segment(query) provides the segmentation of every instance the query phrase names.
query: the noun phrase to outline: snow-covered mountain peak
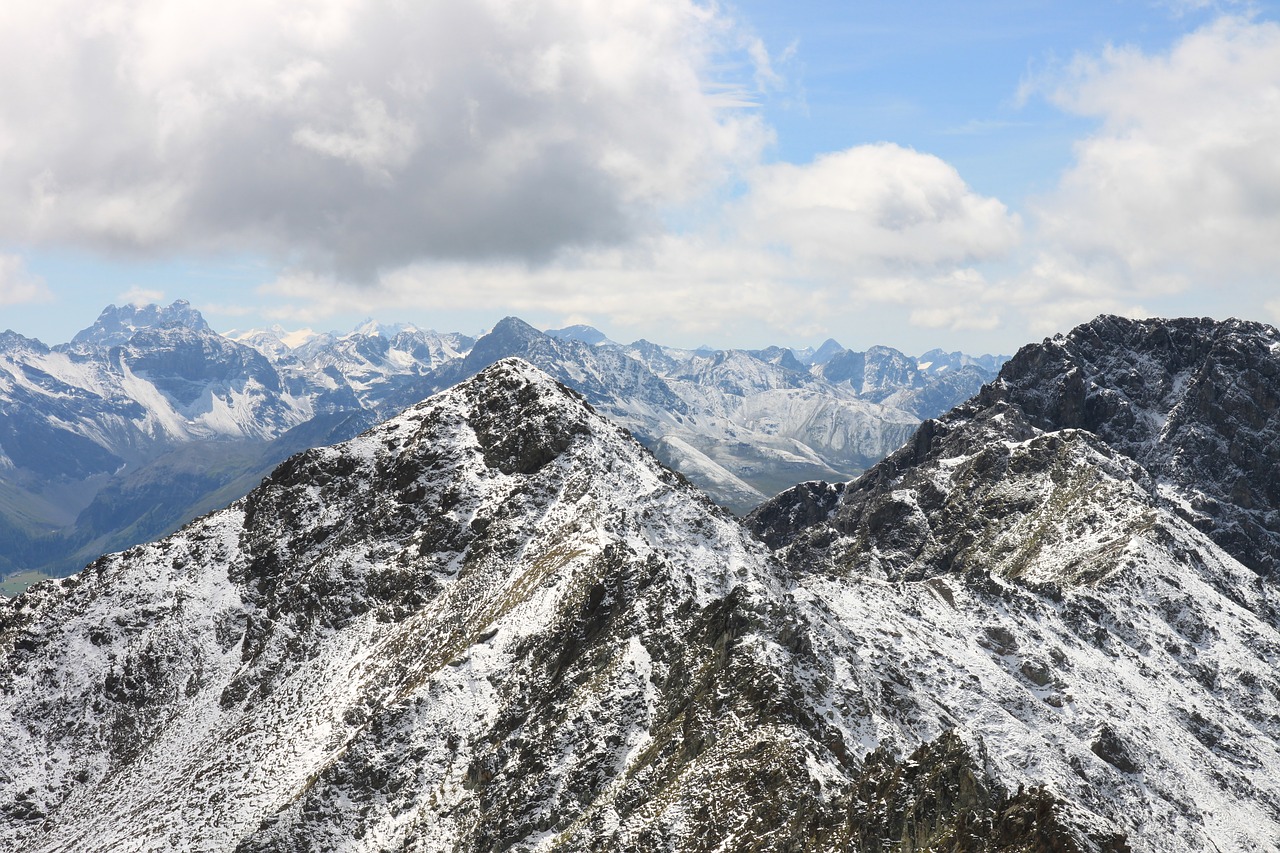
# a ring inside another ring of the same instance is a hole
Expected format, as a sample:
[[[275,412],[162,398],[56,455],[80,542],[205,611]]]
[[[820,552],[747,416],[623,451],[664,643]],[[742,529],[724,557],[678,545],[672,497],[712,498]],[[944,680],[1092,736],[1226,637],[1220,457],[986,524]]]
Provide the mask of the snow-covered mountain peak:
[[[71,344],[108,347],[126,344],[139,329],[180,327],[196,331],[211,331],[203,316],[185,300],[179,299],[167,306],[152,304],[128,304],[121,306],[109,305],[101,313],[93,325],[77,333],[72,339]]]
[[[604,345],[617,345],[614,341],[610,340],[603,332],[589,325],[578,324],[556,329],[543,330],[550,337],[562,340],[576,340],[591,346]]]
[[[402,333],[416,333],[422,331],[411,323],[399,323],[391,324],[381,323],[371,318],[368,318],[355,326],[348,334],[339,337],[348,338],[356,336],[381,337],[391,339]]]
[[[831,609],[830,639],[879,619],[888,607],[912,614],[884,636],[891,654],[872,653],[871,673],[893,686],[897,725],[915,729],[925,720],[984,720],[984,742],[1001,775],[1033,784],[1026,773],[1092,815],[1084,823],[1128,838],[1121,850],[1266,850],[1280,837],[1280,789],[1274,767],[1280,769],[1280,687],[1273,664],[1280,651],[1280,590],[1268,579],[1268,523],[1280,506],[1265,486],[1275,468],[1249,460],[1259,436],[1272,436],[1276,413],[1270,329],[1255,324],[1201,320],[1136,321],[1104,316],[1070,334],[1022,349],[994,383],[967,404],[922,425],[910,443],[849,484],[797,486],[756,509],[749,521],[801,577],[800,586]]]
[[[727,506],[743,513],[770,494],[804,479],[850,477],[900,444],[923,417],[936,415],[973,394],[992,375],[975,369],[895,389],[826,381],[781,346],[754,351],[681,350],[640,341],[624,348],[597,340],[590,330],[569,328],[569,338],[543,334],[517,318],[506,318],[478,342],[464,335],[373,324],[347,335],[273,328],[215,336],[198,322],[167,324],[157,319],[167,311],[182,316],[183,302],[151,310],[157,325],[136,328],[126,342],[107,347],[84,342],[53,347],[14,338],[0,344],[0,403],[7,413],[0,430],[0,527],[12,532],[12,547],[0,553],[0,573],[32,568],[57,575],[74,570],[103,551],[147,540],[244,492],[282,459],[306,446],[341,439],[470,376],[502,357],[521,356],[575,390]],[[104,318],[123,312],[136,321],[146,310],[136,307],[104,311]],[[239,443],[234,449],[203,446],[207,439]]]
[[[19,355],[27,354],[44,355],[49,354],[49,347],[37,339],[27,337],[11,330],[0,331],[0,354]]]
[[[267,329],[231,330],[224,333],[224,337],[251,346],[270,357],[279,359],[286,356],[289,352],[305,345],[321,334],[310,328],[290,330],[279,324],[274,324]]]
[[[794,351],[795,357],[805,365],[823,365],[834,356],[847,349],[833,338],[827,338],[817,349],[807,348]]]
[[[680,772],[714,742],[724,745],[698,759],[699,773],[725,773],[774,728],[746,738],[752,702],[715,700],[733,680],[777,680],[779,646],[728,616],[781,594],[763,569],[765,557],[734,522],[573,394],[526,364],[509,359],[342,445],[295,455],[244,500],[158,543],[105,558],[75,579],[39,586],[0,611],[0,737],[9,750],[0,777],[0,845],[29,851],[142,849],[267,850],[306,845],[362,850],[535,847],[549,828],[569,850],[590,847],[620,833],[642,848],[646,838],[710,837],[681,817],[714,789]],[[634,795],[670,772],[662,800]],[[744,638],[741,649],[715,657],[729,630]],[[784,791],[802,795],[812,782],[801,770]],[[48,704],[51,672],[60,698]]]

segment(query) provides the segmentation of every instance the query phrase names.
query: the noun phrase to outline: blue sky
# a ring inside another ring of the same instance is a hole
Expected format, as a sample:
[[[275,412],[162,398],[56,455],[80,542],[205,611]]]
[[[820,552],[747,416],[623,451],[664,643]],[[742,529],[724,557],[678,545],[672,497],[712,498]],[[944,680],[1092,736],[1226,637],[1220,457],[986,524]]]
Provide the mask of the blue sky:
[[[1274,274],[1280,253],[1280,29],[1273,3],[1129,2],[818,3],[538,0],[414,4],[399,8],[367,1],[194,3],[53,1],[7,4],[0,17],[0,325],[52,342],[64,341],[113,301],[190,299],[221,330],[265,325],[344,329],[366,316],[473,333],[512,313],[544,327],[589,321],[617,339],[728,346],[807,345],[832,336],[847,345],[1007,351],[1105,312],[1280,319]]]
[[[1023,88],[1043,76],[1051,77],[1077,56],[1100,56],[1110,45],[1132,45],[1154,55],[1167,52],[1182,36],[1239,7],[1118,0],[1063,2],[869,2],[838,4],[805,0],[791,3],[754,2],[737,4],[779,53],[794,43],[793,90],[764,100],[768,120],[777,130],[776,157],[798,162],[855,144],[891,141],[937,155],[953,164],[976,190],[1012,201],[1052,189],[1060,173],[1071,164],[1073,143],[1096,126],[1096,121],[1068,114]]]

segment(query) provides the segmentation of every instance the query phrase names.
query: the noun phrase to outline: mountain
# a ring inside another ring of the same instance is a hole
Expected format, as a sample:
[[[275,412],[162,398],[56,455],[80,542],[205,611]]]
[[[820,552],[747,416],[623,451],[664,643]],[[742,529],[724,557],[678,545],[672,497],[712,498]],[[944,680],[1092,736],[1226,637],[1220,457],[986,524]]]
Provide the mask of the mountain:
[[[109,305],[101,313],[93,325],[77,333],[71,341],[72,346],[109,347],[128,343],[135,333],[141,329],[168,327],[184,328],[196,332],[212,331],[201,314],[185,300],[177,300],[168,306],[129,304],[122,306]]]
[[[826,727],[786,697],[795,689],[784,623],[773,624],[769,613],[783,592],[740,527],[564,387],[519,362],[504,361],[345,445],[294,456],[248,497],[161,542],[100,560],[78,577],[37,587],[7,607],[0,623],[0,728],[10,751],[0,775],[0,838],[24,850],[209,849],[505,849],[552,837],[571,850],[612,842],[642,848],[751,833],[764,823],[802,838],[808,814],[786,806],[813,802],[809,749],[832,761],[808,732]],[[741,784],[760,786],[749,804],[733,807],[724,795]],[[731,695],[742,684],[757,684],[755,693]]]
[[[506,359],[344,444],[295,455],[245,498],[159,542],[101,559],[75,578],[41,584],[0,608],[0,738],[10,749],[0,772],[0,843],[18,850],[728,850],[1203,851],[1271,849],[1280,831],[1280,644],[1274,587],[1169,508],[1142,466],[1081,427],[1036,427],[1005,399],[976,402],[922,428],[911,444],[845,487],[804,486],[752,516],[762,543],[570,390],[522,361]]]
[[[891,605],[911,615],[886,636],[892,653],[874,652],[849,666],[872,666],[891,688],[905,722],[965,720],[981,730],[988,753],[1006,774],[1032,775],[1111,830],[1135,839],[1135,849],[1269,850],[1280,836],[1280,683],[1273,664],[1280,649],[1280,599],[1273,563],[1277,510],[1272,436],[1277,425],[1278,332],[1260,324],[1203,320],[1135,321],[1103,316],[1069,334],[1022,349],[975,399],[937,420],[926,421],[911,442],[850,484],[796,486],[754,511],[747,522],[802,579],[800,585],[831,609],[826,647],[837,653],[847,636]]]
[[[974,393],[992,375],[975,368],[932,380],[921,375],[907,356],[884,346],[870,349],[871,384],[828,382],[820,369],[807,368],[789,349],[774,347],[759,350],[683,351],[639,341],[626,347],[542,333],[515,317],[502,320],[464,356],[436,371],[431,390],[447,387],[506,357],[521,357],[578,391],[608,416],[628,428],[665,463],[680,470],[724,505],[742,513],[790,484],[816,477],[837,477],[857,473],[902,443],[924,416],[936,415]],[[892,404],[884,401],[895,389],[911,391]],[[845,358],[865,356],[844,351]]]
[[[793,353],[800,362],[808,366],[824,364],[834,356],[847,350],[833,338],[828,338],[816,349],[807,348],[800,350],[794,350]]]
[[[576,390],[725,505],[741,513],[800,480],[850,477],[901,444],[920,421],[966,399],[991,375],[973,367],[932,378],[911,369],[906,355],[875,347],[867,358],[901,362],[901,369],[867,387],[829,382],[787,348],[688,352],[642,341],[622,347],[584,326],[544,333],[509,317],[481,338],[367,321],[349,333],[290,333],[278,327],[217,335],[190,304],[180,300],[168,306],[110,306],[70,343],[51,347],[8,331],[0,339],[0,543],[0,574],[30,578],[25,569],[65,576],[106,550],[120,549],[166,534],[188,520],[243,494],[310,435],[318,441],[339,441],[471,376],[504,357],[521,356]],[[839,348],[830,340],[822,349],[824,359]]]
[[[607,344],[617,346],[603,332],[589,325],[578,324],[558,329],[548,329],[543,332],[553,338],[560,340],[576,340],[591,345]]]
[[[381,419],[392,415],[424,396],[431,385],[429,378],[433,371],[465,355],[474,343],[474,339],[455,333],[443,334],[410,326],[384,327],[371,322],[346,335],[316,335],[286,354],[276,357],[276,363],[288,382],[300,393],[317,399],[316,408],[327,411],[358,410],[371,412]]]
[[[277,324],[267,329],[233,330],[223,333],[229,339],[253,347],[274,361],[288,356],[290,350],[296,349],[321,336],[310,328],[294,331],[290,331]]]
[[[1004,362],[1008,360],[1008,356],[995,356],[988,354],[972,356],[957,351],[947,352],[941,349],[932,349],[916,359],[918,369],[928,374],[935,375],[949,370],[954,372],[964,367],[973,366],[992,372],[998,371]]]
[[[0,478],[0,527],[6,546],[0,554],[0,570],[6,574],[34,569],[66,575],[105,551],[143,542],[173,530],[176,525],[228,501],[221,490],[236,482],[252,484],[299,447],[285,436],[320,417],[316,425],[296,432],[331,441],[352,435],[323,428],[333,412],[317,411],[311,395],[294,393],[271,360],[257,350],[217,335],[185,301],[166,307],[112,306],[69,344],[52,347],[7,331],[0,339]]]

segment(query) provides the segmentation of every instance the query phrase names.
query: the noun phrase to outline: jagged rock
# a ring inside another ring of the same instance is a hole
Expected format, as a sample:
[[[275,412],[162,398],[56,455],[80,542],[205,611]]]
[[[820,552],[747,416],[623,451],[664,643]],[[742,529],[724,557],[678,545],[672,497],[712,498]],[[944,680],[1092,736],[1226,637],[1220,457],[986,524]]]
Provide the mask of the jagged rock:
[[[904,716],[926,715],[937,696],[951,719],[971,720],[986,713],[955,690],[966,674],[1017,723],[1004,734],[1038,752],[1034,762],[1061,790],[1103,783],[1140,814],[1176,825],[1166,846],[1202,849],[1252,821],[1280,825],[1269,782],[1254,771],[1280,756],[1280,728],[1268,721],[1277,694],[1266,662],[1280,639],[1280,597],[1270,575],[1277,516],[1274,467],[1264,447],[1278,424],[1273,383],[1280,361],[1274,328],[1235,321],[1132,321],[1103,317],[1062,337],[1024,348],[975,399],[937,420],[926,421],[906,446],[839,490],[818,483],[795,487],[755,510],[746,521],[802,577],[801,585],[833,609],[831,639],[816,645],[837,654],[840,633],[877,618],[877,601],[911,615],[889,634],[896,656],[878,659],[889,704]],[[1223,696],[1222,669],[1247,670],[1230,698]],[[1225,846],[1249,847],[1276,830],[1257,828]],[[1132,818],[1119,813],[1111,830],[1141,838]],[[1210,799],[1239,816],[1221,823],[1208,819]],[[1039,784],[1008,765],[998,775]],[[1053,732],[1053,747],[1030,747],[1045,731]],[[947,659],[940,674],[928,662],[933,654]],[[1229,628],[1216,614],[1231,613]]]
[[[999,381],[983,392],[977,405],[1006,401],[1020,410],[1037,429],[1086,429],[1141,465],[1162,487],[1163,504],[1187,518],[1243,563],[1270,577],[1280,570],[1280,522],[1273,509],[1280,504],[1280,334],[1272,326],[1236,320],[1185,319],[1137,321],[1105,315],[1061,337],[1023,348],[1002,370]]]
[[[139,330],[158,328],[185,329],[196,332],[211,332],[210,328],[202,315],[185,300],[177,300],[168,306],[129,304],[122,306],[109,305],[101,313],[93,325],[77,333],[71,343],[73,348],[88,347],[106,348],[127,344]]]

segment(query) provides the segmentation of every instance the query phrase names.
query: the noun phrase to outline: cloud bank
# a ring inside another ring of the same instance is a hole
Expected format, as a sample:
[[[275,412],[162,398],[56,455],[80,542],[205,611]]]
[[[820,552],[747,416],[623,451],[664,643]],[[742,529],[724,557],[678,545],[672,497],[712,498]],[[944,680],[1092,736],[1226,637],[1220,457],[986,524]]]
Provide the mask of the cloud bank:
[[[771,334],[819,335],[857,324],[895,322],[930,330],[1009,331],[1015,339],[1062,329],[1099,313],[1176,313],[1203,291],[1244,314],[1280,309],[1270,290],[1280,250],[1280,25],[1225,16],[1156,54],[1120,46],[1079,58],[1024,86],[1061,110],[1096,122],[1052,190],[1032,200],[1003,200],[981,194],[943,158],[889,142],[855,145],[798,163],[772,161],[771,132],[753,102],[787,88],[786,64],[728,10],[684,0],[485,0],[415,3],[332,0],[308,4],[271,0],[178,4],[154,0],[51,0],[0,9],[0,246],[69,248],[148,258],[222,252],[256,255],[281,273],[262,290],[280,318],[317,322],[341,312],[461,310],[585,317],[646,333],[673,327],[710,336],[749,323]],[[30,301],[48,293],[16,255],[0,256],[0,302]]]
[[[1114,304],[1128,300],[1153,300],[1191,290],[1250,291],[1273,286],[1280,263],[1280,40],[1280,25],[1227,17],[1182,39],[1166,55],[1148,55],[1129,48],[1111,48],[1099,57],[1079,57],[1047,94],[1063,110],[1100,120],[1099,130],[1076,145],[1075,160],[1055,191],[1033,204],[1039,239],[1046,254],[1037,269],[1055,297],[1080,291],[1083,277]]]
[[[933,310],[916,318],[922,325],[990,329],[996,314],[973,310],[973,293],[988,290],[974,264],[1004,255],[1019,242],[1020,220],[997,200],[974,193],[953,168],[936,157],[887,143],[828,154],[807,165],[773,164],[751,170],[744,190],[710,225],[682,232],[653,235],[621,246],[562,253],[556,264],[532,269],[524,265],[420,262],[385,273],[376,297],[389,305],[409,305],[431,312],[481,306],[499,311],[550,311],[566,316],[606,317],[625,328],[665,324],[689,333],[720,334],[746,319],[801,334],[819,334],[825,329],[819,319],[859,310],[870,304],[930,301]],[[372,296],[308,272],[284,275],[269,288],[274,295],[309,305],[284,317],[309,322],[366,305]]]
[[[562,247],[619,243],[655,226],[657,212],[713,187],[741,163],[754,162],[768,134],[754,113],[731,108],[741,98],[716,87],[714,63],[737,43],[735,25],[719,13],[683,0],[568,0],[401,3],[347,0],[302,4],[281,0],[228,0],[194,3],[52,0],[0,8],[0,158],[0,229],[11,238],[140,253],[227,248],[262,251],[355,278],[414,259],[548,258]]]
[[[0,306],[46,301],[50,298],[50,294],[42,279],[29,273],[20,255],[0,254]]]

